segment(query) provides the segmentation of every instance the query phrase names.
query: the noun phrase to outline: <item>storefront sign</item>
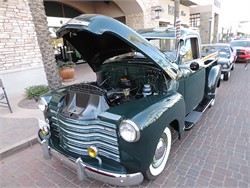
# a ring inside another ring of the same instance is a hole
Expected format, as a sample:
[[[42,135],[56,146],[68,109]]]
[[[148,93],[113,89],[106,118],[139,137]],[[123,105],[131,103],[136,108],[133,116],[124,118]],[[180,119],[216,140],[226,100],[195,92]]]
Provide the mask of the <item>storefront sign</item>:
[[[173,6],[168,5],[168,14],[170,15],[174,15],[175,7]]]

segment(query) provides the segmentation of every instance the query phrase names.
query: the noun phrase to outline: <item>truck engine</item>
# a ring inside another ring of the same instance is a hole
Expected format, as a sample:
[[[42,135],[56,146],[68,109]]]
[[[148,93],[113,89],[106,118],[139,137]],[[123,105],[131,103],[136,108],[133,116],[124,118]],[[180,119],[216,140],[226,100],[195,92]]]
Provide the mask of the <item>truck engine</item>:
[[[135,64],[128,65],[124,63],[119,66],[112,66],[112,64],[106,64],[102,65],[101,71],[97,72],[97,81],[88,83],[82,83],[70,86],[67,91],[63,108],[62,113],[67,116],[73,118],[82,118],[95,119],[97,115],[101,113],[109,108],[128,102],[153,95],[161,94],[167,91],[168,80],[161,70],[157,68],[150,66],[142,66]]]

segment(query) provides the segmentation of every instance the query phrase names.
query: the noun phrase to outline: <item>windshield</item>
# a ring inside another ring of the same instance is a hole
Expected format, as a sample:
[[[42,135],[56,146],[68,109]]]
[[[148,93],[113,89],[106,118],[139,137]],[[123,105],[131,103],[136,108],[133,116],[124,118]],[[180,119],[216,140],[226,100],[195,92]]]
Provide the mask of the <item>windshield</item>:
[[[228,46],[217,46],[213,45],[211,46],[202,46],[202,55],[203,57],[212,53],[216,52],[220,53],[219,54],[218,53],[219,57],[226,57],[230,54],[230,50]]]
[[[230,43],[232,46],[233,47],[250,47],[250,41],[233,41]]]
[[[148,39],[150,43],[156,47],[162,52],[166,55],[167,58],[173,62],[174,60],[175,62],[177,50],[175,44],[176,46],[176,39],[162,39],[156,38],[154,39]]]

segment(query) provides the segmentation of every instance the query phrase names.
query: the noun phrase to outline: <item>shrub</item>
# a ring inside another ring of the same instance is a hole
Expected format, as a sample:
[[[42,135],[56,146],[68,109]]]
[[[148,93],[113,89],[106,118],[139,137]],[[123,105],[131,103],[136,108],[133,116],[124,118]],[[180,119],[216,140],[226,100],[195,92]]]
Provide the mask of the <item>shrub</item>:
[[[34,85],[36,86],[31,86],[25,89],[25,94],[27,99],[35,99],[33,98],[38,97],[48,92],[49,91],[49,87],[46,85]]]
[[[62,70],[66,68],[74,68],[75,64],[74,62],[70,61],[65,61],[67,62],[61,61],[57,61],[57,65],[60,71],[61,70]]]

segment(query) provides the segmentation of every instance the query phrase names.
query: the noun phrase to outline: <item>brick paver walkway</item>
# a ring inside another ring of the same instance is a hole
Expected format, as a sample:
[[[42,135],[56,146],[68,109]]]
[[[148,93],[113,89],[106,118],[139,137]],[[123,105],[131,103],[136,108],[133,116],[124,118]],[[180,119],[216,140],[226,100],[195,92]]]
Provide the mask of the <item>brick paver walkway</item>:
[[[250,187],[250,91],[250,69],[244,70],[244,64],[237,64],[235,69],[232,73],[229,81],[223,81],[220,88],[219,88],[215,106],[206,111],[201,121],[191,130],[187,132],[182,140],[177,140],[173,145],[171,150],[170,159],[164,171],[159,178],[154,181],[143,181],[139,187],[246,187]],[[42,150],[38,144],[32,148],[25,150],[10,157],[1,162],[0,171],[0,187],[28,186],[33,187],[113,187],[97,181],[88,179],[82,182],[78,181],[75,173],[69,169],[63,166],[60,162],[53,159],[50,161],[44,160],[42,156]]]

